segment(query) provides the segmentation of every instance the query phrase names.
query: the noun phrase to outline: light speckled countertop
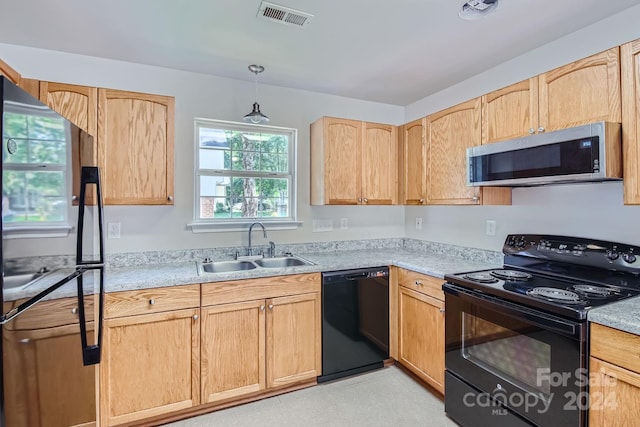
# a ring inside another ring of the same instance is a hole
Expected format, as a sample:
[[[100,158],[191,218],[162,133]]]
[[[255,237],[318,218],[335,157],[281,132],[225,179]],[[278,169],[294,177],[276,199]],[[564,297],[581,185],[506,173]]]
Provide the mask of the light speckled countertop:
[[[207,273],[199,274],[196,261],[180,262],[161,264],[145,264],[134,266],[105,269],[105,292],[112,292],[160,287],[283,275],[393,265],[441,278],[446,274],[477,270],[501,266],[500,262],[493,260],[478,259],[410,249],[388,248],[386,249],[338,251],[294,254],[315,263],[310,265],[280,268],[257,268],[252,270],[224,273]],[[6,290],[4,296],[6,301],[33,296],[50,284],[55,277],[50,275],[47,279],[35,282],[24,289]],[[67,296],[62,289],[56,293],[56,297],[75,296],[75,287],[69,286]]]
[[[588,321],[607,326],[627,332],[640,335],[640,297],[635,297],[594,309],[588,312]]]

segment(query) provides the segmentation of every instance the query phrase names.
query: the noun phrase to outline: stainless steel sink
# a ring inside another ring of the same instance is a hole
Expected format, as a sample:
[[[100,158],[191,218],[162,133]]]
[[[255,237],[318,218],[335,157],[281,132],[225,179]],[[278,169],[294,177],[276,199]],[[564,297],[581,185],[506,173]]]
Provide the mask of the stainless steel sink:
[[[313,263],[307,260],[294,256],[282,256],[284,257],[263,258],[255,260],[254,263],[261,267],[268,268],[280,268],[296,266],[307,265],[313,265]]]
[[[26,274],[10,275],[3,277],[4,289],[12,289],[21,287],[28,284],[32,281],[43,275],[39,273],[24,273]]]
[[[205,262],[201,264],[202,271],[208,273],[218,273],[251,270],[256,268],[255,264],[249,261],[244,261],[231,260],[227,261],[221,261]]]

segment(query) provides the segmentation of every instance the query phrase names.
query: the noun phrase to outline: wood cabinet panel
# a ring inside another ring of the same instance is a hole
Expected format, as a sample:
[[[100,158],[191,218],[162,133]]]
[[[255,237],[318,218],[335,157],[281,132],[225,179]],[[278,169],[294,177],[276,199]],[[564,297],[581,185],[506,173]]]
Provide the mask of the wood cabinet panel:
[[[276,298],[267,300],[267,321],[266,326],[267,346],[266,350],[267,370],[266,385],[270,388],[281,387],[307,380],[312,380],[321,374],[321,332],[320,293],[306,294]]]
[[[640,415],[640,374],[600,360],[592,356],[590,360],[589,419],[589,427],[612,427],[637,425]]]
[[[592,357],[596,357],[624,368],[640,373],[640,336],[632,334],[612,328],[597,324],[590,323],[591,337],[590,352]]]
[[[404,286],[404,287],[437,299],[444,301],[444,294],[442,286],[445,280],[406,269],[398,269],[398,282],[399,286]]]
[[[110,319],[105,319],[103,359],[100,365],[101,409],[101,425],[114,425],[135,421],[192,407],[200,403],[200,333],[199,308],[176,311]]]
[[[104,175],[110,178],[103,184],[103,196],[106,204],[173,204],[173,183],[174,109],[174,98],[170,97],[99,88],[98,93],[98,117],[99,163]]]
[[[397,173],[397,130],[395,126],[373,123],[364,123],[364,138],[362,143],[361,152],[362,165],[361,178],[362,187],[361,196],[365,204],[389,205],[397,203],[398,186]]]
[[[534,133],[538,127],[538,78],[534,77],[482,96],[482,144],[522,137]]]
[[[622,107],[623,168],[624,182],[624,204],[640,204],[640,39],[621,46]]]
[[[19,85],[21,78],[20,74],[18,72],[5,62],[0,59],[0,75],[4,76],[13,83]]]
[[[408,205],[419,205],[426,204],[427,198],[427,161],[426,118],[422,118],[406,124],[402,128],[401,158],[400,161],[402,173],[400,172],[403,204]]]
[[[427,152],[428,164],[427,196],[429,204],[480,204],[480,187],[467,187],[466,182],[467,167],[466,162],[466,148],[481,145],[481,101],[479,97],[434,114],[427,117],[428,153]]]
[[[399,291],[398,325],[399,329],[399,361],[419,377],[440,392],[444,394],[444,302],[407,288],[400,286]]]
[[[110,318],[144,314],[198,307],[200,304],[200,284],[189,285],[116,292],[112,292],[105,294],[105,299],[104,318]]]
[[[614,122],[621,122],[621,116],[620,52],[618,46],[595,55],[582,59],[540,75],[539,89],[540,125],[547,131],[551,131],[603,120]]]
[[[97,88],[91,87],[51,82],[41,81],[39,87],[39,99],[64,117],[68,119],[81,128],[95,137],[97,134]]]
[[[217,402],[259,392],[265,389],[265,371],[266,367],[265,354],[265,300],[253,301],[207,307],[202,309],[202,358],[201,362],[202,378],[202,403]]]

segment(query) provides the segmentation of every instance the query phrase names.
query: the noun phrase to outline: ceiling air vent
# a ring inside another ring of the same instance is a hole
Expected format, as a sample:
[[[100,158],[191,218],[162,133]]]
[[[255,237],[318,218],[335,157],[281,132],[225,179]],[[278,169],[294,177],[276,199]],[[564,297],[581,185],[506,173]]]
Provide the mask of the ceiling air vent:
[[[287,25],[291,25],[299,27],[305,27],[310,21],[313,15],[286,7],[263,1],[260,6],[257,16],[272,21],[278,22]]]
[[[488,14],[495,11],[498,6],[499,0],[469,0],[461,6],[458,13],[459,17],[465,20],[473,20],[480,19],[484,17]]]

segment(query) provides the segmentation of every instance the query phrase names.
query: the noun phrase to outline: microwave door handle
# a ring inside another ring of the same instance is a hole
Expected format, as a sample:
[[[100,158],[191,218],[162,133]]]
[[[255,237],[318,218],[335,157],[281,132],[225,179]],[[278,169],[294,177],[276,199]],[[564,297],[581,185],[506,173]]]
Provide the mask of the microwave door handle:
[[[104,301],[104,267],[100,266],[94,268],[90,267],[82,271],[77,280],[77,288],[80,333],[82,352],[83,364],[87,366],[100,363],[102,342]],[[95,335],[96,339],[95,344],[88,344],[88,332],[86,316],[84,305],[84,287],[83,272],[98,270],[99,276],[99,287],[98,308],[95,331]]]
[[[104,244],[103,221],[103,203],[101,193],[100,176],[98,167],[92,166],[83,166],[81,172],[81,178],[79,202],[77,243],[76,252],[76,265],[94,265],[98,264],[102,265],[104,262]],[[96,186],[98,225],[98,237],[99,241],[98,254],[98,260],[83,261],[83,243],[84,221],[84,213],[86,205],[87,187],[90,183]]]

